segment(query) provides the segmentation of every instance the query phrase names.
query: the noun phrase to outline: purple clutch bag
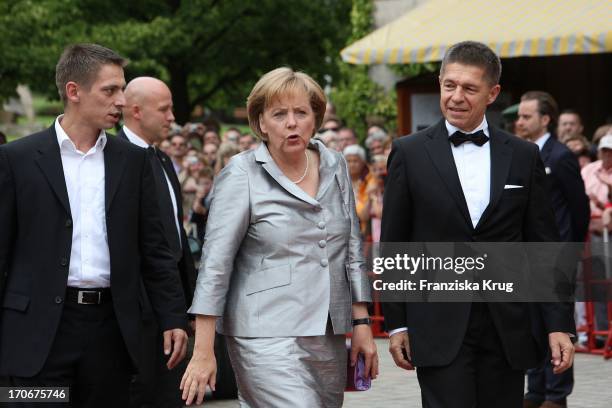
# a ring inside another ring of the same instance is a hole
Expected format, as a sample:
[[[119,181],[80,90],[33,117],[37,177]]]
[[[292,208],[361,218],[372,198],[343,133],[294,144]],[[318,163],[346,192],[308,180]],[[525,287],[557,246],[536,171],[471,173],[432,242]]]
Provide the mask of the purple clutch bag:
[[[366,391],[370,389],[371,385],[371,377],[365,377],[365,362],[363,354],[359,354],[355,366],[351,367],[350,360],[350,345],[347,345],[348,358],[347,359],[347,381],[345,391]]]

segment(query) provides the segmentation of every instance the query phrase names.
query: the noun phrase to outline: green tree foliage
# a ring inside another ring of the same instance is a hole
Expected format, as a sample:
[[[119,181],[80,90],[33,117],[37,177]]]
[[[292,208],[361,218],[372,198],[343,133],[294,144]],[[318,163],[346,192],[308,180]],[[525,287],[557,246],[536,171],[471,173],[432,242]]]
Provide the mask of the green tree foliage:
[[[414,78],[415,77],[433,72],[439,71],[440,67],[440,62],[430,62],[428,63],[399,64],[393,64],[389,66],[394,73],[404,79]]]
[[[374,118],[381,119],[388,127],[394,127],[397,114],[396,95],[395,91],[387,92],[379,85],[375,83],[368,77],[368,66],[352,65],[343,62],[337,59],[340,73],[340,81],[332,93],[331,98],[336,107],[337,114],[345,121],[346,125],[355,129],[361,142],[365,139],[368,121]],[[348,45],[363,37],[372,31],[373,25],[373,14],[374,6],[372,0],[353,0],[353,6],[351,12],[351,22],[352,32],[347,44]]]
[[[351,0],[316,0],[302,1],[266,0],[141,0],[137,1],[81,0],[1,0],[0,5],[0,98],[11,95],[18,83],[28,83],[32,89],[53,97],[57,95],[54,83],[54,68],[61,51],[67,44],[75,42],[96,42],[116,50],[131,61],[126,70],[127,79],[141,75],[152,75],[167,80],[173,92],[178,122],[187,121],[190,110],[197,104],[228,111],[237,106],[244,106],[246,97],[257,78],[270,69],[285,65],[307,72],[324,85],[326,77],[337,77],[338,68],[333,59],[350,34],[349,15]]]

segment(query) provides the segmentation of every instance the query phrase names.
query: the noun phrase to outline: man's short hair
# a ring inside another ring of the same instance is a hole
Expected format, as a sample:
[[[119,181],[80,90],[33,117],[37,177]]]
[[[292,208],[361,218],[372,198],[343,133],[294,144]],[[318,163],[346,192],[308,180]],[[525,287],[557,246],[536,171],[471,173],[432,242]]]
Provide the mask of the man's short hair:
[[[575,115],[579,120],[581,124],[582,122],[582,118],[579,112],[574,109],[569,108],[562,110],[559,114],[559,116],[565,114],[570,114]]]
[[[446,52],[440,68],[440,76],[442,76],[447,65],[453,63],[458,63],[483,68],[485,79],[492,85],[498,85],[501,75],[501,62],[499,57],[486,45],[482,43],[473,41],[465,41],[453,45]]]
[[[187,142],[187,138],[184,135],[180,134],[176,134],[172,135],[169,139],[171,141],[176,138],[179,137],[183,139],[183,141]]]
[[[94,81],[100,69],[104,65],[113,64],[124,68],[128,61],[110,49],[96,44],[74,44],[66,47],[63,52],[56,66],[56,84],[61,100],[65,103],[67,99],[66,94],[66,84],[71,81],[75,82],[89,89]]]
[[[537,101],[537,107],[538,111],[541,116],[547,115],[550,119],[548,126],[548,131],[553,131],[556,127],[558,116],[558,106],[556,102],[552,96],[548,93],[543,91],[529,91],[521,96],[521,101],[526,101],[533,100]]]

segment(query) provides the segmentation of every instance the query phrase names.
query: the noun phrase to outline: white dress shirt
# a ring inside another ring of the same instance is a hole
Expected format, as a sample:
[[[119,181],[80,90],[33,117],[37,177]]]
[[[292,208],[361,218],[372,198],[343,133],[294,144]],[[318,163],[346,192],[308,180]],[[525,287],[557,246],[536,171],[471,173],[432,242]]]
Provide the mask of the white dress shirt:
[[[473,227],[477,225],[490,200],[490,177],[491,173],[490,144],[489,142],[479,146],[471,142],[466,142],[458,146],[451,145],[451,148],[464,196],[466,201]],[[489,136],[488,125],[485,117],[482,122],[475,130],[465,134],[472,134],[482,129],[485,135]],[[453,126],[447,120],[445,123],[449,137],[461,129]]]
[[[61,126],[62,114],[55,120],[55,129],[60,150],[62,164],[72,218],[73,227],[68,279],[68,287],[93,288],[110,287],[110,259],[106,223],[105,198],[105,179],[104,150],[107,140],[105,132],[101,131],[95,144],[88,152],[82,152],[78,150]]]
[[[540,152],[541,151],[544,145],[548,140],[550,138],[551,134],[547,132],[536,140],[535,142],[539,148]]]
[[[463,192],[468,208],[473,227],[476,227],[490,200],[490,183],[491,171],[490,144],[487,140],[481,147],[469,141],[455,147],[451,142],[451,148],[456,167]],[[490,138],[486,116],[479,126],[472,131],[465,134],[471,134],[481,130]],[[462,130],[445,121],[446,126],[449,138],[456,132]],[[401,332],[407,331],[407,327],[402,327],[389,331],[389,336]]]
[[[178,236],[178,242],[182,246],[180,229],[178,219],[178,210],[176,197],[176,193],[173,188],[165,169],[162,166],[169,191],[171,192],[170,197],[172,204],[174,215],[174,219]],[[130,142],[140,147],[147,148],[151,146],[132,131],[126,126],[123,126],[124,133]]]

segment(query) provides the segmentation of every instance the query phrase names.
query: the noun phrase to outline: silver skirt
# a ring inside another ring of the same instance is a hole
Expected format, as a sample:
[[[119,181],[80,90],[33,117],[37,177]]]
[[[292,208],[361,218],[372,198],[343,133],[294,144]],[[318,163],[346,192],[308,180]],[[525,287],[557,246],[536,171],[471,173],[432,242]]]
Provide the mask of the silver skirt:
[[[228,351],[238,386],[240,406],[252,408],[268,407],[288,408],[341,407],[343,402],[346,374],[347,354],[344,335],[336,335],[329,333],[323,336],[251,338],[226,336]]]

